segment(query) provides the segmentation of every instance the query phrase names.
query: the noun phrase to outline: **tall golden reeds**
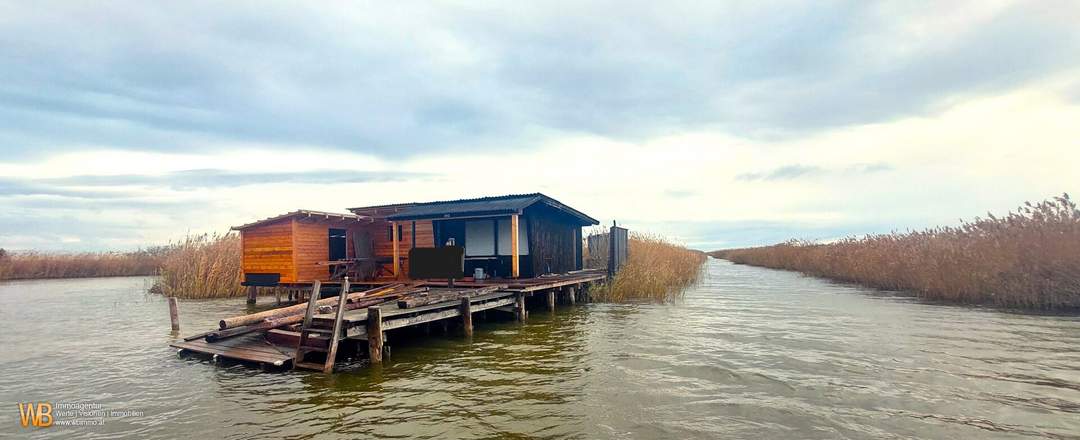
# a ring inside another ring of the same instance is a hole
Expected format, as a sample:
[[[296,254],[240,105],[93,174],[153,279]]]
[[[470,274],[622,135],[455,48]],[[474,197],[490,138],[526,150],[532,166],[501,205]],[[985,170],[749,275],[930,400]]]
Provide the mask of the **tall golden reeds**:
[[[1004,217],[979,218],[956,227],[941,227],[920,231],[847,238],[834,243],[823,244],[795,241],[765,247],[717,251],[710,254],[737,263],[797,271],[812,275],[884,289],[908,291],[926,300],[987,304],[1011,308],[1048,310],[1080,308],[1080,212],[1068,194],[1035,204],[1027,203]]]
[[[698,281],[702,271],[702,266],[707,258],[705,253],[687,248],[673,243],[659,236],[634,232],[630,234],[629,253],[627,261],[611,282],[594,288],[590,294],[598,301],[620,302],[638,300],[669,301],[682,295],[685,289]]]
[[[0,249],[0,280],[95,277],[149,275],[156,274],[168,251],[168,247],[156,247],[132,252],[74,253],[57,253],[33,251],[16,252]]]
[[[232,297],[243,295],[241,263],[241,245],[239,236],[235,234],[204,234],[190,236],[172,246],[172,250],[163,261],[160,272],[160,277],[154,285],[153,290],[166,296],[174,296],[184,298],[209,298]]]

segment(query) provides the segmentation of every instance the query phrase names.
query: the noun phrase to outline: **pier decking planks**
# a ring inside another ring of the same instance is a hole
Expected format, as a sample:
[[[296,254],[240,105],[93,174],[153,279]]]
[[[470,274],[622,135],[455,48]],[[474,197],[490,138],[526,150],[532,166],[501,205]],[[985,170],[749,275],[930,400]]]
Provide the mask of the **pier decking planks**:
[[[169,344],[174,348],[218,356],[239,361],[254,362],[275,365],[283,365],[293,360],[295,348],[275,345],[266,340],[264,334],[250,334],[222,340],[212,343],[207,342],[203,339],[197,339],[190,341],[180,341]]]
[[[455,290],[474,288],[481,292],[497,286],[497,291],[469,297],[469,312],[474,313],[492,309],[504,309],[518,314],[519,319],[523,318],[524,297],[543,291],[552,291],[566,287],[573,288],[606,278],[604,274],[590,271],[525,279],[497,280],[455,283]],[[266,332],[259,332],[209,343],[201,338],[188,341],[181,340],[170,344],[174,348],[241,361],[283,366],[294,361],[296,347],[272,344],[266,337]],[[381,317],[381,332],[432,322],[460,317],[463,306],[461,297],[446,301],[410,308],[399,308],[396,301],[377,306]],[[342,326],[345,330],[345,338],[357,340],[367,340],[368,309],[357,309],[345,312],[342,317]],[[319,314],[313,316],[313,320],[335,320],[335,314]],[[438,289],[446,286],[447,282],[428,282],[423,284]],[[364,282],[358,284],[374,286],[385,284],[381,282]]]

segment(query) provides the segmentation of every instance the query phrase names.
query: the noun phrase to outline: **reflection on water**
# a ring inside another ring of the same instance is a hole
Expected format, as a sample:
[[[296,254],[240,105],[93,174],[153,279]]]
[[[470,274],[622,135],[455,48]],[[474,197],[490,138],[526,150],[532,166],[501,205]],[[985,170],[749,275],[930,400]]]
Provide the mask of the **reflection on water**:
[[[306,372],[265,373],[250,367],[179,357],[166,345],[171,339],[166,304],[158,297],[145,295],[145,278],[13,282],[0,284],[0,354],[2,402],[0,433],[28,433],[19,426],[16,401],[97,402],[109,409],[143,411],[142,416],[108,420],[100,427],[54,427],[32,431],[36,436],[103,438],[123,433],[141,438],[384,437],[459,438],[521,437],[540,438],[953,438],[1031,437],[1080,438],[1080,318],[1013,314],[984,309],[923,304],[904,298],[782,272],[709,260],[706,279],[677,304],[587,304],[550,313],[534,308],[527,323],[478,321],[475,336],[467,341],[452,331],[425,338],[391,333],[392,357],[384,366],[371,368],[360,361],[345,363],[343,372],[329,376]],[[243,299],[181,303],[184,334],[213,328],[217,319],[244,309]]]

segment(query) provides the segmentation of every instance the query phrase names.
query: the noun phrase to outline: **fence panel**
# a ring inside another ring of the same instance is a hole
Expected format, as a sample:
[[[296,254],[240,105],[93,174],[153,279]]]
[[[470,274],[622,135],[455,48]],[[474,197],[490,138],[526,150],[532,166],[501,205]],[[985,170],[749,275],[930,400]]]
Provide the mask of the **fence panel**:
[[[627,260],[629,251],[629,244],[628,229],[616,226],[612,226],[608,235],[609,248],[608,269],[609,276],[614,276]]]

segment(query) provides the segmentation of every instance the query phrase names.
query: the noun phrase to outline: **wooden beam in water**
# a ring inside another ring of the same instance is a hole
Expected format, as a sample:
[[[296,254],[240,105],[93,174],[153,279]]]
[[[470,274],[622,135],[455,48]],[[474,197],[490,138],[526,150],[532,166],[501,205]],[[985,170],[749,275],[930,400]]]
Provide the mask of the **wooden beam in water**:
[[[384,340],[382,321],[382,313],[379,306],[372,306],[367,309],[367,335],[370,363],[382,363],[383,344]]]
[[[516,294],[515,309],[517,320],[523,322],[527,319],[527,312],[525,306],[525,294],[520,292]]]
[[[466,337],[471,337],[473,334],[473,327],[471,305],[471,299],[467,296],[461,297],[460,311],[464,333]]]
[[[170,316],[171,326],[173,332],[177,332],[180,330],[179,319],[178,302],[177,298],[173,297],[169,297],[167,301],[168,301],[169,312]]]

